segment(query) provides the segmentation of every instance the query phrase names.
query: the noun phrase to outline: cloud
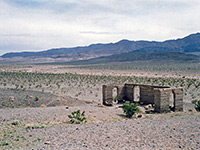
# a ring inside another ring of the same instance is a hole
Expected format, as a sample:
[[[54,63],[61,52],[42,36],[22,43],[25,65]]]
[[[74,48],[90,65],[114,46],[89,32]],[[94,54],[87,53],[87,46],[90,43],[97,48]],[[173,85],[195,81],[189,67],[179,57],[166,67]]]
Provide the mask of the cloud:
[[[103,32],[89,31],[80,31],[81,34],[88,34],[101,35],[119,35],[117,34],[121,35],[134,34],[136,33],[134,32]]]
[[[200,31],[200,15],[199,11],[200,7],[200,0],[194,0],[143,0],[100,0],[96,1],[92,0],[16,0],[2,0],[0,3],[0,54],[11,51],[34,50],[41,50],[56,47],[68,47],[88,45],[92,43],[106,43],[118,41],[122,39],[137,40],[157,40],[161,41],[173,38],[183,37],[191,33]]]
[[[22,37],[20,36],[25,37],[30,37],[32,35],[28,34],[0,34],[0,36],[5,37]]]

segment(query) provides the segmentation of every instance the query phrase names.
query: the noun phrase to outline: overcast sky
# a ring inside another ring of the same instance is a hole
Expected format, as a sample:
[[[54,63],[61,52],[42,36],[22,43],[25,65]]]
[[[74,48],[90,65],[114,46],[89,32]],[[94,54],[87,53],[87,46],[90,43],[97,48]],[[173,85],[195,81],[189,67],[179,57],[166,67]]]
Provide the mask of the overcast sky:
[[[28,50],[33,51],[43,50],[52,48],[63,47],[85,46],[94,43],[103,43],[116,42],[122,39],[135,40],[151,40],[163,41],[163,40],[180,38],[188,35],[192,33],[200,32],[200,0],[0,0],[0,55],[7,52],[22,51]]]

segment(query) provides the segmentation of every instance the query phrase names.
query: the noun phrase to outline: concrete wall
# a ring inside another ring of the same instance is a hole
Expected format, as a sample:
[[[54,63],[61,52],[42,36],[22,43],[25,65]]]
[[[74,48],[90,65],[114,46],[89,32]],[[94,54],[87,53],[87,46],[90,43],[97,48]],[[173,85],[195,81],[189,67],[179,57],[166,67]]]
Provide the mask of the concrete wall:
[[[112,106],[113,102],[113,98],[112,93],[113,86],[107,85],[103,85],[102,89],[103,89],[102,93],[103,91],[103,104],[108,106]]]
[[[103,85],[103,104],[108,106],[112,106],[113,104],[113,88],[117,87],[118,102],[123,102],[123,100],[134,102],[134,88],[137,86],[139,86],[140,90],[140,101],[138,102],[145,104],[155,104],[155,111],[160,112],[169,112],[170,110],[169,106],[170,100],[170,93],[173,93],[174,95],[174,110],[177,111],[183,111],[183,88],[173,88],[162,86],[152,86],[148,85],[132,84],[127,84],[123,85],[115,85],[117,86],[111,85]]]
[[[140,103],[143,104],[154,104],[154,88],[151,86],[147,86],[143,85],[138,87],[140,87]]]
[[[154,91],[154,95],[155,111],[158,112],[162,113],[164,112],[168,112],[170,111],[169,106],[169,102],[170,94],[171,90],[169,89],[155,89]]]
[[[117,93],[118,99],[117,99],[119,102],[123,100],[124,99],[125,91],[125,87],[120,85],[115,86],[113,85],[103,85],[102,90],[103,88],[102,92],[103,96],[103,104],[108,106],[112,106],[113,104],[113,90],[116,86],[117,90]]]
[[[131,84],[127,84],[126,86],[125,84],[125,93],[124,97],[126,101],[128,101],[133,102],[134,98],[134,87],[136,87],[132,84],[131,86]]]
[[[178,89],[174,89],[172,90],[175,95],[174,96],[174,110],[177,111],[183,111],[183,88],[176,88]]]
[[[125,91],[126,93],[126,90],[124,86],[119,85],[117,86],[118,92],[118,100],[117,98],[118,102],[118,103],[122,103],[124,99],[125,94],[126,95]]]

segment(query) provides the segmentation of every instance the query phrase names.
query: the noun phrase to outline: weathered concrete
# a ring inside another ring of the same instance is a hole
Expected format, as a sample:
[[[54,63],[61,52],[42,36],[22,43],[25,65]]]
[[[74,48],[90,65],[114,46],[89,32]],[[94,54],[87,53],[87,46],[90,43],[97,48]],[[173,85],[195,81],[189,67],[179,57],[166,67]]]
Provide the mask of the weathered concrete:
[[[129,84],[125,84],[125,96],[124,96],[126,101],[128,101],[132,102],[134,99],[134,87],[136,86]]]
[[[174,94],[174,110],[177,111],[183,111],[183,88],[176,88],[178,89],[174,89],[172,90]]]
[[[170,92],[172,91],[169,89],[155,89],[154,92],[154,97],[155,95],[154,99],[155,105],[155,111],[157,112],[161,112],[159,113],[164,112],[168,112],[170,111],[169,104]]]
[[[113,104],[113,99],[112,92],[113,86],[105,85],[103,85],[103,104],[105,105],[112,106]]]
[[[154,88],[150,86],[145,86],[143,85],[138,87],[140,87],[140,103],[145,104],[153,104],[154,102]]]
[[[125,87],[119,85],[113,86],[115,85],[103,85],[103,92],[102,90],[103,94],[103,104],[108,106],[112,106],[113,104],[113,88],[115,88],[116,86],[117,90],[117,101],[120,102],[124,99],[125,91]]]
[[[174,97],[174,111],[183,111],[183,88],[172,88],[165,86],[153,86],[149,85],[133,84],[127,84],[123,85],[103,85],[103,104],[108,106],[112,106],[113,104],[113,88],[117,87],[117,99],[119,103],[125,101],[135,102],[134,101],[134,89],[136,86],[139,87],[140,91],[140,98],[139,103],[142,104],[155,104],[155,111],[158,112],[169,112],[170,110],[169,106],[170,104],[170,94],[173,93]]]

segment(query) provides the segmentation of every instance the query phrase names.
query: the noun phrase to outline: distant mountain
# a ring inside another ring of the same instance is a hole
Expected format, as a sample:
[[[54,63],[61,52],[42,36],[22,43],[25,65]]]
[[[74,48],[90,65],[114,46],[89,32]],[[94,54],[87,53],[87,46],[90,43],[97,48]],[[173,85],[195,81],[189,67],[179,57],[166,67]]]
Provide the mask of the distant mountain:
[[[141,52],[133,52],[126,53],[100,57],[86,60],[75,61],[69,62],[61,62],[56,64],[62,64],[79,65],[98,64],[105,64],[115,62],[125,62],[144,61],[150,61],[159,63],[164,62],[199,62],[200,60],[200,56],[193,55],[180,52]]]
[[[122,40],[116,43],[102,44],[94,44],[87,46],[82,47],[66,48],[59,48],[53,49],[37,52],[29,52],[7,53],[3,55],[2,54],[2,58],[11,58],[15,57],[30,58],[42,58],[46,57],[51,58],[72,58],[69,60],[75,60],[93,58],[97,57],[104,56],[119,54],[131,52],[135,51],[136,52],[167,52],[171,51],[178,52],[200,52],[200,33],[195,33],[197,34],[192,34],[184,38],[180,39],[172,40],[168,40],[163,42],[149,41],[136,41]]]

